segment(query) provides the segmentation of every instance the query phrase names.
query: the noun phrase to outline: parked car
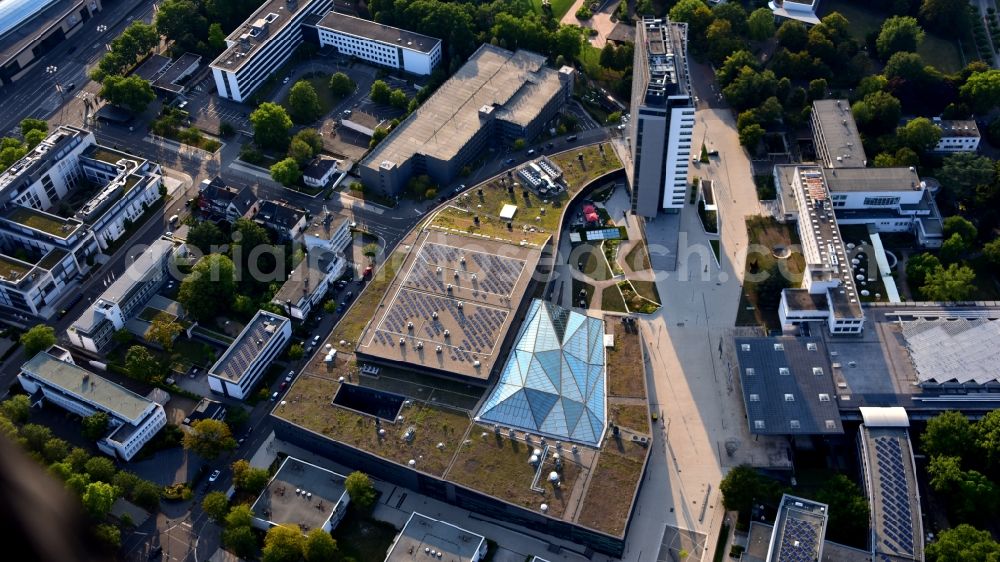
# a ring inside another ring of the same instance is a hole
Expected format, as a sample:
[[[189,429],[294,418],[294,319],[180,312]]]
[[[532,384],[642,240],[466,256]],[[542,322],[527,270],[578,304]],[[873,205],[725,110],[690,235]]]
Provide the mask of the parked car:
[[[286,389],[289,383],[282,381],[279,387],[282,391]]]
[[[313,337],[312,343],[314,346],[318,344],[320,341],[321,336],[317,335]]]
[[[277,391],[273,393],[270,399],[270,401],[275,402],[277,399],[279,395],[279,394]]]
[[[566,136],[566,141],[569,142],[573,142],[577,140],[578,139],[577,135],[571,135],[567,137]]]
[[[214,482],[219,478],[221,474],[221,470],[216,469],[209,477],[209,482]]]
[[[505,164],[509,166],[514,164],[515,160],[512,158],[508,158],[505,162]]]
[[[291,382],[294,376],[295,372],[293,371],[289,371],[288,375],[285,378],[285,382]]]

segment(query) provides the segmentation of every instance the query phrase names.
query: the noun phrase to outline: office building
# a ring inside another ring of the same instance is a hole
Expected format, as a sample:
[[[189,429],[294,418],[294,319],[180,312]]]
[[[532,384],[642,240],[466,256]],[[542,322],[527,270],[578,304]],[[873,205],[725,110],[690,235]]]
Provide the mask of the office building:
[[[139,220],[147,208],[159,198],[162,181],[159,166],[144,159],[98,145],[91,131],[63,125],[0,175],[0,305],[26,315],[49,318],[58,310],[58,304],[70,295],[80,276],[92,267],[98,254],[107,250],[127,232],[127,226]]]
[[[263,531],[278,525],[286,525],[300,529],[305,535],[314,528],[329,532],[335,529],[346,513],[350,500],[345,485],[345,476],[293,457],[287,456],[266,487],[257,498],[251,508],[254,515],[251,525]]]
[[[80,416],[85,417],[101,411],[109,416],[109,432],[98,441],[98,447],[107,454],[128,461],[166,424],[166,416],[163,408],[159,403],[136,394],[102,377],[74,364],[69,353],[54,347],[48,351],[41,352],[23,364],[18,378],[22,387],[29,393],[33,404],[47,401]]]
[[[168,266],[173,255],[183,255],[187,252],[184,246],[178,247],[171,241],[161,239],[154,242],[147,249],[136,256],[133,262],[123,274],[114,281],[70,327],[66,334],[72,344],[80,348],[96,353],[103,351],[110,342],[117,331],[124,329],[130,320],[141,313],[149,301],[163,286],[168,276]]]
[[[687,24],[671,22],[665,18],[644,18],[636,27],[632,96],[632,119],[629,125],[629,146],[632,159],[631,188],[631,208],[633,213],[652,219],[662,211],[678,213],[686,203],[688,187],[688,163],[690,159],[695,109],[693,104],[688,70],[687,47]]]
[[[102,0],[5,0],[0,7],[0,87],[19,80],[35,63],[68,38],[76,36],[88,27],[87,23],[98,12],[102,10]]]
[[[851,110],[850,103],[845,99],[814,100],[811,113],[811,123],[816,159],[825,168],[866,168],[867,159],[859,132]]]
[[[871,562],[871,552],[839,544],[825,539],[825,533],[830,515],[828,506],[812,500],[784,494],[780,502],[774,524],[751,521],[745,549],[739,556],[739,562]]]
[[[287,62],[293,53],[303,43],[303,23],[328,11],[332,5],[332,0],[266,0],[250,17],[226,38],[227,49],[210,64],[217,91],[220,97],[243,103],[279,68]]]
[[[272,303],[284,309],[289,317],[303,321],[310,313],[326,296],[329,286],[347,271],[347,263],[342,255],[318,249],[310,251],[306,256],[294,269],[273,298]]]
[[[250,394],[273,360],[285,349],[291,338],[291,322],[288,318],[261,310],[250,321],[216,363],[210,369],[208,375],[209,386],[212,391],[234,398],[243,400]]]
[[[385,562],[407,562],[424,559],[444,560],[452,562],[478,562],[486,557],[487,543],[483,536],[465,530],[449,523],[431,518],[418,512],[413,512],[387,552]]]
[[[941,136],[933,151],[946,153],[963,152],[977,152],[981,138],[976,121],[972,120],[942,120],[935,117],[934,122],[941,130]]]
[[[813,25],[820,23],[820,19],[817,14],[819,8],[820,0],[803,0],[799,1],[791,0],[771,0],[767,5],[778,19],[790,19]]]
[[[329,11],[316,25],[320,47],[333,46],[338,53],[355,57],[371,63],[421,75],[429,75],[441,59],[441,40],[372,21],[333,11]]]
[[[438,185],[448,185],[458,177],[462,169],[487,147],[513,143],[517,139],[532,140],[571,97],[575,72],[567,66],[557,71],[548,67],[544,56],[521,50],[514,52],[484,43],[469,60],[422,105],[401,123],[359,162],[359,174],[366,187],[390,195],[399,195],[413,176],[426,174]]]

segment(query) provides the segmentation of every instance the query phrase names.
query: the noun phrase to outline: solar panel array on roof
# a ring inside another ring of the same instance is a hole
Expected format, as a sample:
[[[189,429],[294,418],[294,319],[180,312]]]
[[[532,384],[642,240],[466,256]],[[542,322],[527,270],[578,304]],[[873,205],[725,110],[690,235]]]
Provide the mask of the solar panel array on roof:
[[[877,474],[881,491],[880,498],[883,517],[883,534],[880,545],[876,545],[876,549],[882,552],[904,554],[912,557],[914,550],[914,537],[910,504],[910,490],[904,470],[904,462],[902,452],[898,438],[887,436],[881,436],[874,439],[877,461]]]

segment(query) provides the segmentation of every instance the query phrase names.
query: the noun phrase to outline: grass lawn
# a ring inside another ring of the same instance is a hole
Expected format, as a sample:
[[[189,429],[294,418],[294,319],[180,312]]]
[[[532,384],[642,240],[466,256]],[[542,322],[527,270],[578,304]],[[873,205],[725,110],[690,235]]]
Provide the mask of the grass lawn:
[[[618,250],[621,242],[620,240],[605,240],[602,245],[605,258],[610,266],[615,275],[621,275],[625,273],[617,261]]]
[[[646,398],[643,361],[639,337],[635,330],[634,325],[624,325],[620,319],[608,318],[606,322],[607,329],[614,334],[614,348],[607,348],[607,368],[608,398]]]
[[[550,5],[553,17],[557,22],[561,20],[575,2],[572,0],[551,0]],[[542,0],[532,0],[532,5],[537,13],[544,15],[542,4]]]
[[[720,239],[710,239],[709,241],[716,259],[721,265],[721,256]]]
[[[632,271],[644,271],[650,269],[651,266],[645,240],[639,240],[633,247],[625,257],[625,261]]]
[[[406,255],[405,251],[398,248],[383,263],[357,299],[348,309],[332,331],[329,340],[335,344],[342,340],[353,343],[357,341],[368,322],[374,314],[378,305],[403,262]]]
[[[776,267],[784,267],[792,276],[786,286],[797,287],[801,284],[801,276],[805,266],[804,256],[799,252],[793,252],[790,257],[778,260],[770,251],[755,251],[747,255],[745,278],[736,325],[741,326],[759,326],[764,325],[774,330],[779,327],[777,312],[780,296],[781,283],[763,281],[759,282],[752,280],[763,272],[773,272]],[[781,224],[771,217],[751,217],[746,220],[750,247],[758,245],[771,250],[777,246],[792,247],[800,242],[797,233],[793,227]],[[767,292],[763,294],[758,294],[758,285],[762,285]]]
[[[546,459],[539,486],[544,489],[544,493],[533,491],[530,486],[536,470],[527,460],[531,453],[531,446],[516,439],[512,440],[504,434],[498,435],[484,426],[475,426],[467,441],[463,444],[446,476],[447,480],[461,484],[532,510],[537,510],[539,503],[547,503],[549,507],[548,515],[559,519],[569,506],[570,494],[580,473],[580,467],[566,456],[561,473],[561,488],[554,487],[545,477],[554,469],[552,458]],[[485,432],[487,437],[480,437]]]
[[[584,501],[577,523],[617,536],[624,532],[624,523],[631,508],[635,487],[642,474],[643,462],[614,453],[605,447],[600,456],[590,484],[589,493]]]
[[[572,282],[573,301],[574,305],[578,305],[581,298],[579,295],[581,290],[585,292],[585,297],[582,298],[585,302],[585,307],[589,307],[595,290],[593,285],[574,278]]]
[[[651,302],[645,299],[635,291],[629,280],[624,280],[617,284],[630,312],[644,313],[647,314],[654,312],[659,307],[658,304]]]
[[[860,3],[843,0],[827,0],[823,2],[821,11],[824,16],[836,11],[840,13],[848,19],[850,23],[848,29],[853,38],[864,44],[866,36],[880,30],[882,23],[888,16],[871,9]],[[962,68],[961,59],[956,42],[931,33],[927,32],[924,40],[918,49],[918,53],[926,64],[932,65],[946,73],[956,72]]]
[[[171,357],[175,368],[181,367],[182,372],[193,366],[208,368],[215,360],[215,351],[210,345],[197,341],[192,340],[183,336],[175,340]]]
[[[383,559],[398,532],[392,525],[385,522],[377,521],[359,514],[350,508],[344,518],[332,533],[338,548],[334,558],[339,562],[351,559],[360,561],[367,560],[379,560]]]
[[[630,280],[632,285],[632,286],[639,295],[647,299],[656,303],[662,304],[655,282],[649,281],[644,281]]]
[[[610,404],[609,407],[610,418],[612,423],[639,433],[649,434],[650,430],[649,423],[650,414],[647,406],[643,405],[623,404]]]
[[[613,312],[618,312],[625,313],[629,312],[620,292],[617,285],[611,285],[604,288],[602,292],[602,310]]]
[[[612,276],[605,257],[599,248],[589,244],[583,244],[583,249],[578,251],[579,256],[576,266],[579,271],[590,278],[596,281],[602,281],[610,279]],[[582,267],[579,266],[582,261]]]

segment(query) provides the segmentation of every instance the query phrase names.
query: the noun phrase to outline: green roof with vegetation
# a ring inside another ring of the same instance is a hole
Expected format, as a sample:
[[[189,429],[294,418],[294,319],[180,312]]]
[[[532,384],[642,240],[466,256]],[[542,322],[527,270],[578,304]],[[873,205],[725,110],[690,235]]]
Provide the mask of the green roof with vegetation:
[[[64,239],[69,237],[81,226],[80,222],[74,219],[68,219],[23,206],[12,206],[4,213],[3,218],[18,224]]]

